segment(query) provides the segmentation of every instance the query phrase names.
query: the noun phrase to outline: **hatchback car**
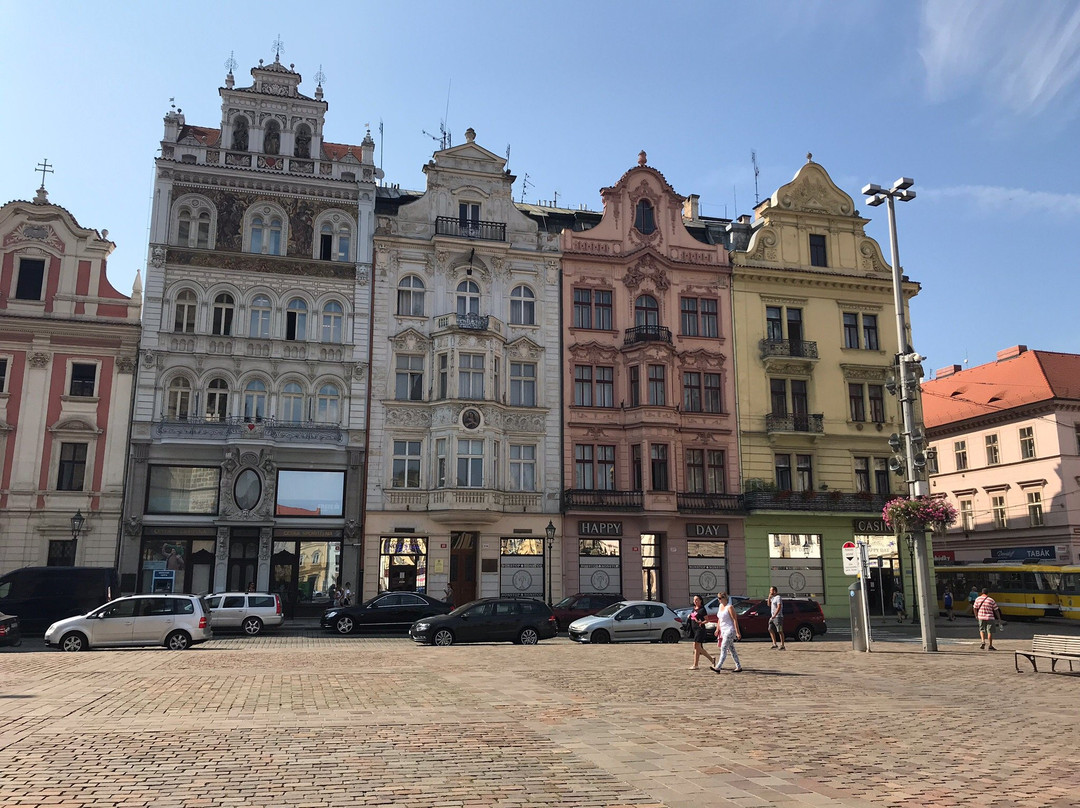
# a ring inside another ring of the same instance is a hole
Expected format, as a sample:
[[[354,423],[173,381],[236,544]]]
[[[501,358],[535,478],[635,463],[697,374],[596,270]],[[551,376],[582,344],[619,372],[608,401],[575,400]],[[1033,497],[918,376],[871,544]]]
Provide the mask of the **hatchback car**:
[[[321,618],[321,626],[343,635],[350,634],[361,629],[406,631],[419,619],[450,613],[452,607],[447,603],[422,593],[402,592],[385,592],[363,603],[350,606],[333,607],[326,610]]]
[[[782,604],[784,635],[802,642],[808,642],[818,635],[824,635],[827,631],[827,626],[820,604],[811,599],[795,598],[783,598]],[[754,599],[745,601],[735,606],[741,633],[744,638],[769,638],[768,624],[771,613],[769,602],[763,599]]]
[[[410,628],[410,636],[416,643],[448,646],[456,643],[509,641],[523,645],[535,645],[539,640],[554,638],[557,632],[556,619],[550,607],[541,601],[532,599],[488,598],[468,603],[444,615],[438,615],[417,621]]]
[[[569,628],[569,638],[577,642],[601,644],[620,641],[644,641],[676,643],[680,640],[682,621],[666,604],[649,601],[620,601],[602,610],[597,614],[574,621]]]
[[[73,617],[53,623],[45,633],[45,645],[73,652],[97,648],[135,646],[162,645],[172,650],[183,650],[212,638],[211,622],[207,605],[201,597],[188,595],[140,595],[118,598],[81,616]]]
[[[559,630],[566,630],[571,623],[577,619],[595,614],[613,603],[623,600],[622,594],[579,593],[566,597],[551,607],[557,619]]]
[[[274,627],[281,626],[284,621],[281,599],[278,594],[242,592],[227,592],[206,596],[205,600],[209,608],[214,629],[240,629],[249,636],[257,636],[265,626]]]

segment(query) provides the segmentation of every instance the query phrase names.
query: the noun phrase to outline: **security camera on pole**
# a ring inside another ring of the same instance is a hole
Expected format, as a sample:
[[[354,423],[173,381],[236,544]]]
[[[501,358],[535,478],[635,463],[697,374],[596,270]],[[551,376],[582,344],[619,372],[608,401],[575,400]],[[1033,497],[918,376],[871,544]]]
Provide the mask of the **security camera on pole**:
[[[871,207],[887,203],[894,303],[896,311],[898,346],[898,383],[889,385],[890,392],[899,394],[902,434],[890,437],[890,444],[896,452],[903,448],[903,454],[893,458],[889,465],[896,473],[905,475],[910,499],[929,494],[929,485],[923,473],[926,463],[925,454],[920,450],[925,438],[915,422],[914,405],[924,357],[914,352],[908,343],[895,217],[895,200],[910,201],[916,197],[916,193],[910,189],[913,184],[912,178],[900,177],[889,190],[872,183],[861,189]],[[938,651],[933,618],[937,607],[930,600],[934,588],[931,584],[927,535],[925,529],[913,532],[914,540],[915,572],[923,651]]]

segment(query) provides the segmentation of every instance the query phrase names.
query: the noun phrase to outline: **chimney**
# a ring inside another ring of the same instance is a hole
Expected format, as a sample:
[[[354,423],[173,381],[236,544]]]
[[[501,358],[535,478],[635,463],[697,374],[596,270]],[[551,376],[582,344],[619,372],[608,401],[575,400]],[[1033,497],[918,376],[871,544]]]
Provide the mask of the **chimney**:
[[[699,195],[695,194],[691,194],[684,199],[683,207],[683,211],[682,215],[684,220],[693,221],[698,221],[700,217],[699,212]]]
[[[752,227],[748,217],[744,216],[740,216],[736,221],[728,224],[726,228],[729,238],[730,244],[729,249],[736,251],[746,251],[750,240]]]
[[[938,369],[935,374],[935,379],[938,380],[949,377],[961,371],[961,365],[957,364],[953,364],[953,365]]]
[[[996,357],[997,361],[999,362],[1014,358],[1020,355],[1028,350],[1026,345],[1016,345],[997,352]]]

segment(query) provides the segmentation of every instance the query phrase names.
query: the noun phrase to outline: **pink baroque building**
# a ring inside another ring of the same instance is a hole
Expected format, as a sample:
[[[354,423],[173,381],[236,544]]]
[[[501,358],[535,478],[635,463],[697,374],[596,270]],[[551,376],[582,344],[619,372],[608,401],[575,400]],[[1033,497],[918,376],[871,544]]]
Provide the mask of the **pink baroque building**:
[[[734,377],[731,356],[730,259],[722,240],[724,222],[703,219],[697,215],[697,196],[679,196],[641,152],[638,167],[628,170],[613,187],[602,189],[603,219],[585,232],[563,231],[564,431],[564,496],[563,575],[567,592],[613,593],[683,605],[693,595],[745,589],[743,518],[737,493],[739,480]]]

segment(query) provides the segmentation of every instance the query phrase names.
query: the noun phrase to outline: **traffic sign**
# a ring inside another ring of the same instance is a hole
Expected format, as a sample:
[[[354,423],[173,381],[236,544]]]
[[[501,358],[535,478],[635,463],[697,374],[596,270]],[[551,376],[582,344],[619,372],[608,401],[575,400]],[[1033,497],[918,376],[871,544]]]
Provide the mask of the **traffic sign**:
[[[859,566],[860,568],[858,553],[856,543],[849,541],[844,543],[842,550],[843,560],[843,571],[845,575],[855,576],[859,574]]]

